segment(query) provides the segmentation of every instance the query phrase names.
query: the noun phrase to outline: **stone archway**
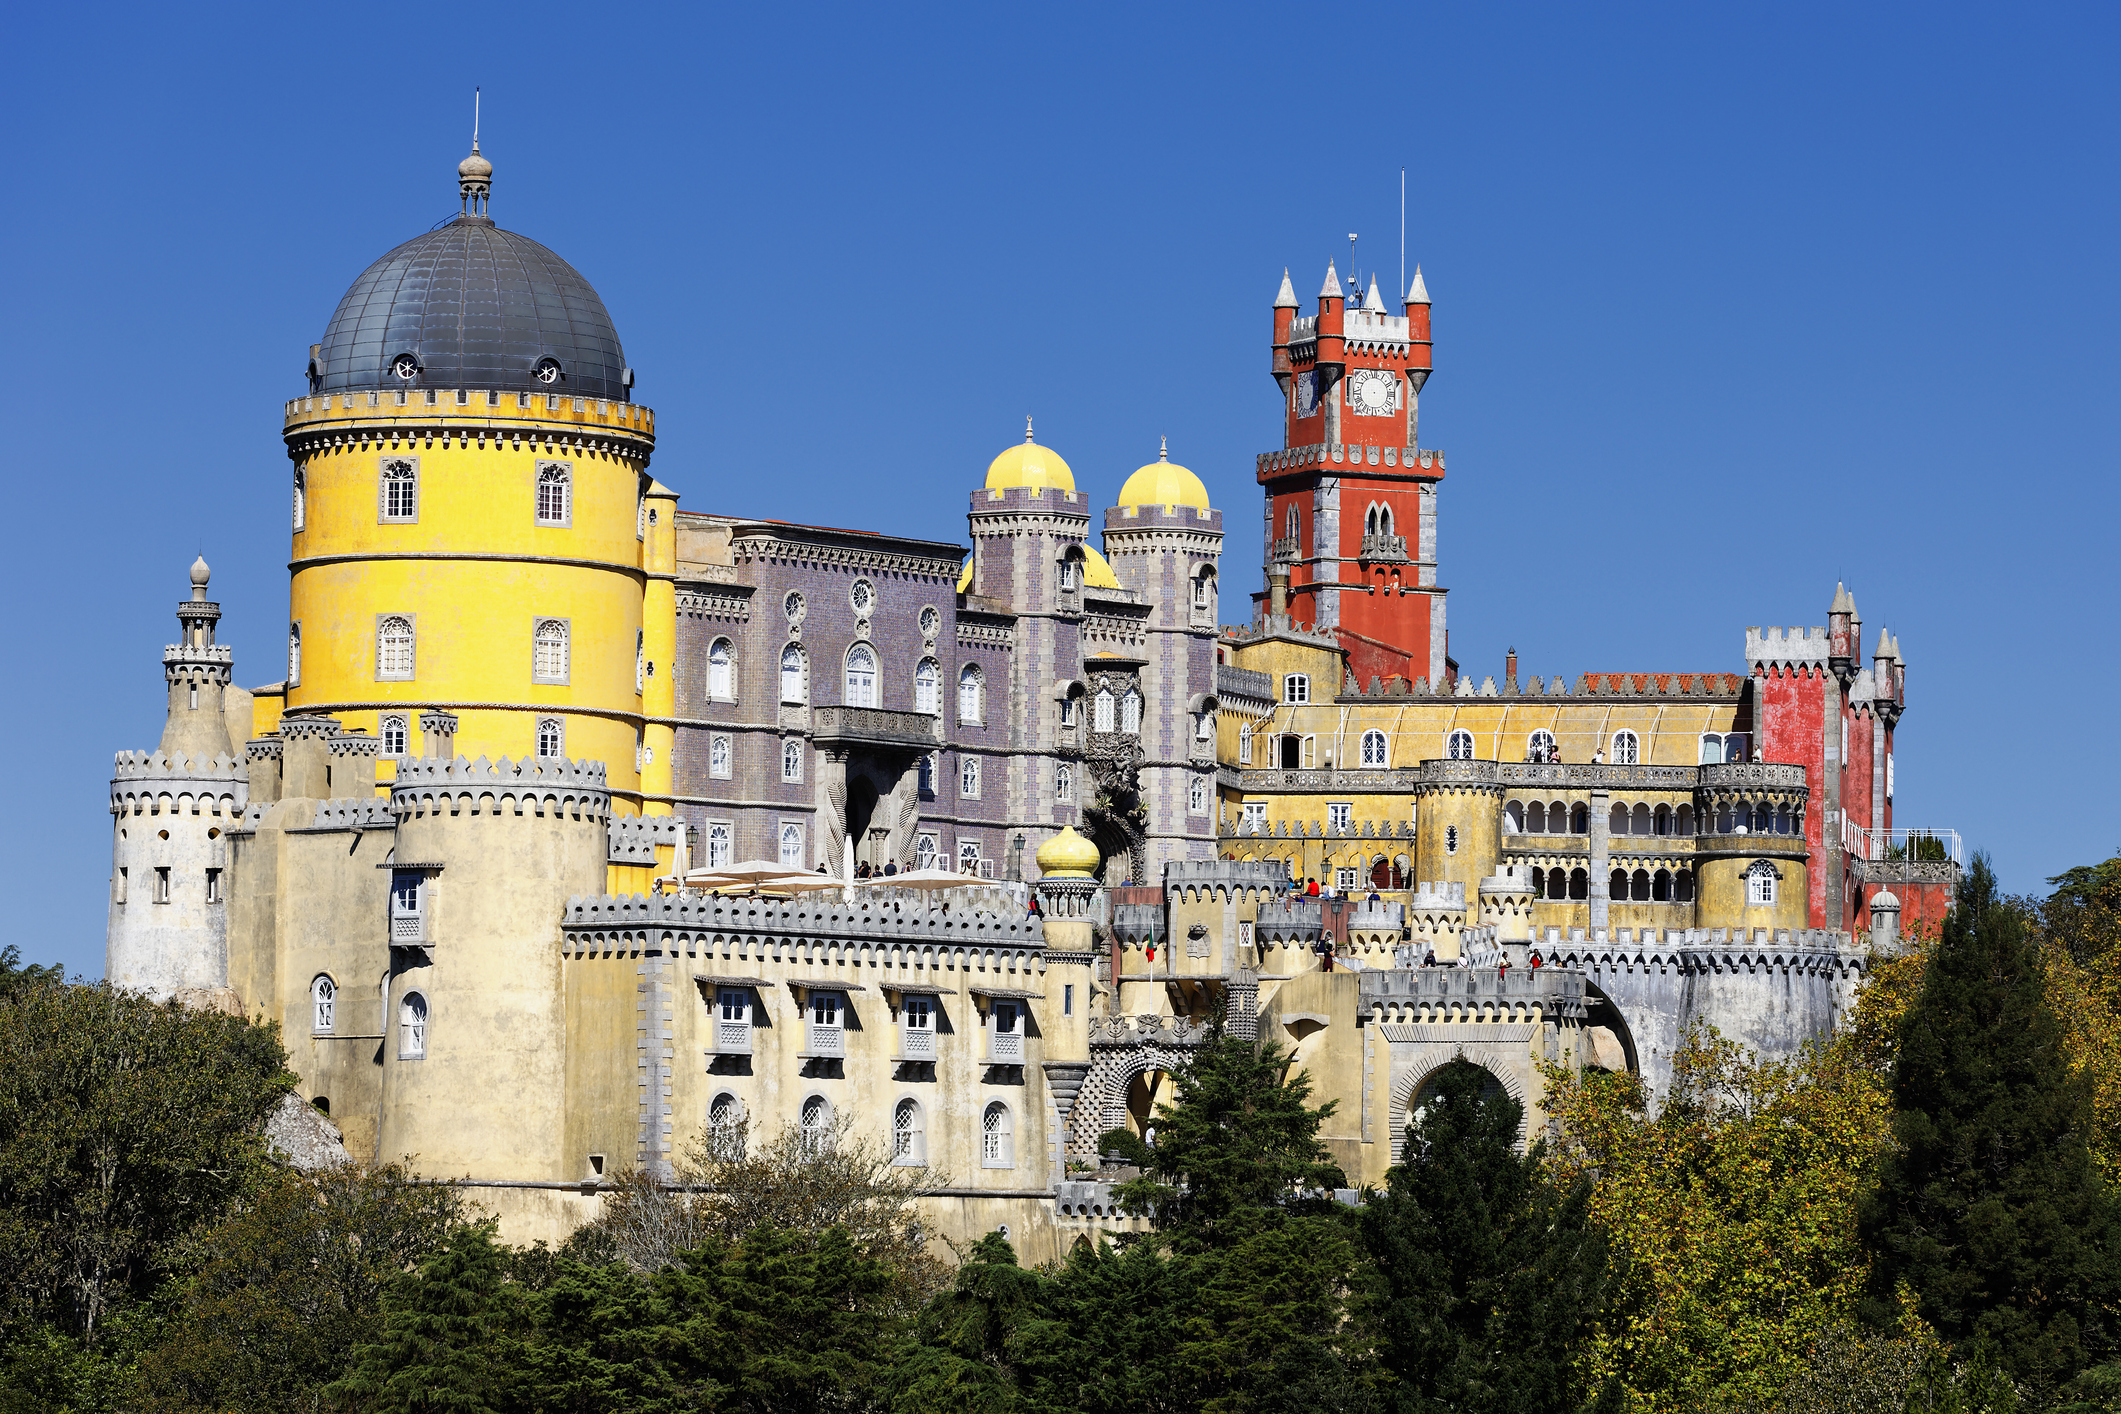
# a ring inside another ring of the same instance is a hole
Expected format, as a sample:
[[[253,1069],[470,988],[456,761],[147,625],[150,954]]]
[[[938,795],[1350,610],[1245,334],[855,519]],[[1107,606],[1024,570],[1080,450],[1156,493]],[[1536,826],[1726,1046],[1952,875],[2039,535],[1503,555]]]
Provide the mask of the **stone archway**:
[[[1521,1070],[1524,1047],[1476,1041],[1459,1043],[1431,1042],[1408,1047],[1406,1056],[1395,1045],[1389,1111],[1391,1162],[1400,1163],[1407,1125],[1414,1111],[1416,1099],[1438,1072],[1461,1058],[1487,1072],[1521,1108],[1516,1143],[1521,1153],[1528,1141],[1531,1100],[1529,1079]],[[1513,1050],[1518,1064],[1511,1064]]]

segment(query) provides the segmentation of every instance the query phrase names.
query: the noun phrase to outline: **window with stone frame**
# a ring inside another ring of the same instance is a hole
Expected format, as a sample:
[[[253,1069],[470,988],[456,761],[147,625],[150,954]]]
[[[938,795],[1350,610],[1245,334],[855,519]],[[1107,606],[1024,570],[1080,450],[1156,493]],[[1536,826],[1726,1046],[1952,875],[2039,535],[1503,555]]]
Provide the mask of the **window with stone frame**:
[[[536,493],[535,520],[539,526],[566,527],[571,525],[571,463],[541,460],[536,465]]]
[[[1328,805],[1328,828],[1337,833],[1346,833],[1350,828],[1352,817],[1352,803],[1344,802],[1335,802]]]
[[[784,739],[781,751],[781,778],[782,782],[799,783],[804,779],[804,751],[802,739],[793,737]]]
[[[710,646],[707,658],[707,696],[710,701],[727,702],[735,700],[734,646],[728,638],[717,638]]]
[[[553,618],[541,618],[534,621],[533,638],[533,683],[565,685],[570,681],[571,661],[569,620]]]
[[[984,677],[980,668],[973,664],[966,664],[960,672],[959,683],[958,713],[960,722],[964,724],[982,724],[984,720]]]
[[[1196,776],[1189,781],[1188,790],[1188,810],[1191,815],[1205,815],[1208,811],[1208,793],[1207,784],[1204,778]]]
[[[1126,734],[1138,734],[1141,726],[1142,708],[1142,700],[1139,693],[1130,689],[1121,700],[1120,731]]]
[[[922,658],[917,666],[915,676],[915,708],[917,712],[931,716],[940,715],[940,671],[938,663],[932,658]]]
[[[1074,775],[1072,767],[1066,763],[1059,763],[1055,769],[1055,797],[1057,801],[1070,802],[1074,800]]]
[[[1237,742],[1238,762],[1241,765],[1250,765],[1252,761],[1253,734],[1250,724],[1244,724],[1239,727]]]
[[[1474,760],[1475,741],[1471,732],[1464,729],[1457,729],[1448,733],[1446,757],[1452,760]]]
[[[962,837],[957,840],[958,873],[977,876],[982,855],[981,845],[978,839]]]
[[[1635,732],[1623,729],[1614,733],[1612,740],[1612,765],[1639,765],[1639,738]]]
[[[788,821],[781,824],[779,835],[779,864],[798,872],[806,867],[804,826],[798,822]]]
[[[405,757],[408,753],[409,732],[407,719],[404,715],[386,714],[380,718],[378,735],[380,755],[387,757]]]
[[[545,759],[560,759],[564,757],[564,725],[562,719],[555,717],[547,717],[538,719],[536,727],[536,755]]]
[[[807,699],[806,682],[807,676],[804,652],[798,644],[790,643],[784,647],[780,657],[780,701],[789,704],[803,704]]]
[[[1305,674],[1286,674],[1283,680],[1283,702],[1287,704],[1304,704],[1310,701],[1310,677]]]
[[[335,1028],[336,996],[337,988],[333,979],[327,974],[320,974],[313,979],[311,986],[312,1016],[312,1029],[315,1034],[331,1033]]]
[[[874,708],[878,706],[878,689],[877,664],[874,651],[865,644],[855,644],[848,651],[845,661],[844,684],[844,701],[847,706],[861,708]]]
[[[709,737],[709,773],[712,778],[727,779],[732,777],[733,754],[733,739],[729,734],[715,733]]]
[[[982,1166],[986,1168],[1014,1168],[1013,1121],[1008,1105],[1000,1101],[993,1101],[984,1109],[982,1125]]]
[[[1362,768],[1381,769],[1388,765],[1388,751],[1386,734],[1379,730],[1372,729],[1364,732],[1360,740],[1360,761]]]
[[[969,756],[962,759],[960,769],[960,793],[962,798],[975,799],[980,798],[981,774],[981,762],[979,758]]]
[[[293,472],[293,531],[302,532],[306,526],[306,471],[298,466]]]
[[[709,821],[706,828],[707,853],[705,862],[708,867],[724,867],[733,861],[733,831],[731,824],[725,821]]]
[[[900,1100],[895,1107],[893,1122],[893,1163],[902,1166],[924,1166],[926,1162],[925,1126],[922,1107],[918,1101],[909,1097]]]
[[[301,684],[301,649],[302,627],[299,622],[290,623],[288,647],[287,686],[298,688]]]
[[[400,1039],[399,1056],[400,1060],[421,1059],[426,1055],[428,1042],[429,1010],[427,1000],[421,993],[413,992],[402,998],[400,1006]]]
[[[939,836],[931,832],[925,832],[917,835],[915,843],[915,867],[920,870],[926,870],[934,867],[939,848]]]
[[[376,633],[376,675],[379,680],[412,680],[415,674],[415,636],[413,618],[406,615],[378,615]]]
[[[1093,730],[1100,733],[1109,733],[1115,730],[1116,710],[1116,697],[1107,689],[1101,689],[1095,696],[1093,714]]]
[[[418,520],[419,458],[386,456],[379,460],[378,517],[382,523],[410,523]]]
[[[1765,860],[1758,860],[1749,867],[1746,873],[1747,899],[1748,906],[1771,906],[1776,903],[1779,876],[1773,865]]]

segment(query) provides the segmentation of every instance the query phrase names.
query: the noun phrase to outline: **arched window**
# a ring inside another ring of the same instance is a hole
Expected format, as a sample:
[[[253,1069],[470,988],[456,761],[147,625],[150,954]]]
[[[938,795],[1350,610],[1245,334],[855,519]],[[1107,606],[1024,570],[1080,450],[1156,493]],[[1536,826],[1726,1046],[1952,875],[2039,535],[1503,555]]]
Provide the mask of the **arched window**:
[[[645,630],[637,630],[636,637],[636,694],[642,694],[645,690],[646,665],[645,654]]]
[[[1683,903],[1694,901],[1694,881],[1690,871],[1681,870],[1674,877],[1674,901]]]
[[[1628,873],[1623,869],[1614,869],[1610,876],[1608,898],[1614,901],[1625,901],[1628,896]]]
[[[1675,818],[1675,833],[1682,837],[1693,835],[1695,826],[1694,812],[1691,805],[1683,804],[1677,810]]]
[[[378,620],[376,657],[378,678],[385,680],[410,680],[414,675],[415,656],[413,623],[407,617],[391,615]]]
[[[706,830],[707,854],[705,862],[708,867],[723,867],[732,862],[732,826],[727,822],[710,822]]]
[[[385,715],[379,721],[379,753],[386,757],[402,757],[407,754],[409,735],[407,719],[401,715]]]
[[[792,737],[784,740],[781,755],[781,779],[785,782],[800,782],[803,778],[803,749],[801,739]]]
[[[1648,902],[1651,898],[1652,881],[1647,871],[1642,869],[1636,869],[1630,877],[1629,898],[1635,902]]]
[[[1555,739],[1552,733],[1544,728],[1532,732],[1528,738],[1526,761],[1537,763],[1553,762],[1557,756]]]
[[[984,691],[983,675],[978,665],[966,664],[960,672],[958,688],[958,710],[960,722],[974,724],[983,723]]]
[[[980,758],[967,756],[961,761],[961,797],[968,799],[977,799],[980,795]]]
[[[1650,897],[1652,902],[1670,902],[1672,895],[1672,877],[1668,870],[1660,869],[1653,874],[1651,881]]]
[[[907,1166],[922,1166],[926,1163],[925,1132],[922,1108],[916,1100],[907,1098],[899,1101],[895,1109],[893,1124],[893,1160],[895,1164]]]
[[[287,680],[290,687],[300,686],[301,674],[301,624],[291,622],[289,631]]]
[[[1094,700],[1093,730],[1102,733],[1112,732],[1115,728],[1115,714],[1116,700],[1110,691],[1101,689]]]
[[[708,651],[707,694],[709,699],[715,701],[734,701],[733,644],[727,639],[716,639]]]
[[[420,993],[414,992],[406,995],[401,1002],[399,1015],[400,1031],[400,1059],[422,1059],[426,1052],[429,1011],[427,1000]]]
[[[1508,834],[1525,834],[1526,823],[1523,802],[1512,800],[1506,804],[1504,816],[1504,832]]]
[[[1766,860],[1758,860],[1746,871],[1747,901],[1750,906],[1770,906],[1776,903],[1778,875],[1773,866]]]
[[[1013,1123],[1011,1113],[1006,1104],[996,1100],[987,1106],[983,1115],[982,1166],[986,1168],[1013,1168]]]
[[[1058,588],[1062,591],[1071,593],[1080,587],[1082,576],[1082,557],[1072,546],[1059,562]]]
[[[799,871],[805,867],[804,831],[801,824],[794,822],[785,822],[781,827],[779,837],[779,863],[788,868]]]
[[[800,646],[792,643],[785,646],[780,657],[780,699],[783,703],[800,704],[806,700],[805,683],[806,677],[804,655]]]
[[[533,652],[533,681],[538,683],[565,684],[569,681],[570,665],[569,624],[562,619],[541,619],[535,624]]]
[[[1063,763],[1056,766],[1055,775],[1055,796],[1058,801],[1067,802],[1074,800],[1073,774],[1071,765]]]
[[[805,1153],[815,1155],[825,1152],[830,1148],[833,1118],[831,1103],[824,1096],[814,1095],[804,1101],[800,1111],[800,1144]]]
[[[917,758],[917,792],[921,800],[933,800],[935,793],[935,783],[937,772],[936,759],[933,754],[925,754]]]
[[[1588,874],[1586,870],[1579,868],[1571,871],[1568,878],[1567,896],[1572,900],[1584,900],[1588,898]]]
[[[1792,813],[1787,805],[1782,805],[1776,810],[1775,832],[1779,834],[1792,834]]]
[[[1659,836],[1669,836],[1672,832],[1672,813],[1669,806],[1661,804],[1654,811],[1652,822],[1652,833]]]
[[[1360,761],[1364,768],[1385,768],[1388,764],[1387,739],[1382,731],[1373,729],[1363,732],[1360,743]]]
[[[1647,804],[1638,803],[1633,807],[1631,833],[1638,835],[1649,835],[1651,831],[1651,813]]]
[[[1578,804],[1573,807],[1570,815],[1569,832],[1573,834],[1584,835],[1589,833],[1588,814],[1588,807],[1582,804]]]
[[[1215,576],[1212,569],[1203,568],[1193,581],[1192,599],[1194,610],[1204,613],[1212,612],[1215,601]]]
[[[379,498],[379,519],[388,522],[411,522],[417,519],[417,496],[418,476],[416,462],[406,458],[385,458],[380,469]]]
[[[1120,728],[1121,732],[1129,734],[1138,734],[1141,726],[1142,700],[1138,693],[1130,689],[1121,700],[1120,709],[1121,713]]]
[[[306,523],[306,474],[303,468],[295,468],[293,475],[293,530],[297,532],[304,530]]]
[[[875,654],[866,644],[855,644],[848,652],[845,662],[845,683],[844,700],[847,706],[866,708],[877,707],[877,675]]]
[[[1450,732],[1447,739],[1447,758],[1453,760],[1474,760],[1474,738],[1470,731],[1463,729],[1457,729]]]
[[[538,462],[537,467],[536,496],[536,523],[543,526],[568,526],[571,522],[571,474],[568,464],[557,462]]]
[[[560,718],[540,718],[536,727],[536,753],[539,758],[558,759],[564,757],[564,727]]]
[[[1189,813],[1197,815],[1207,814],[1208,805],[1208,795],[1206,782],[1204,778],[1196,776],[1189,781],[1188,792],[1188,805]]]
[[[1288,538],[1295,539],[1300,535],[1300,516],[1298,507],[1292,504],[1288,507],[1285,524],[1285,533]]]
[[[1639,741],[1635,732],[1627,730],[1622,730],[1615,733],[1612,740],[1612,764],[1621,765],[1632,765],[1639,764]]]
[[[1378,508],[1374,503],[1366,510],[1365,523],[1365,534],[1371,536],[1379,533],[1378,525],[1379,519]]]
[[[1630,813],[1626,804],[1616,804],[1611,807],[1609,819],[1609,834],[1623,836],[1629,833]]]
[[[710,1150],[718,1157],[735,1157],[740,1155],[745,1126],[744,1111],[740,1101],[733,1093],[721,1092],[714,1097],[708,1109],[708,1142]]]
[[[1548,828],[1545,802],[1533,801],[1526,808],[1524,822],[1524,832],[1534,834],[1544,834]]]
[[[938,663],[933,658],[923,658],[917,666],[915,675],[916,697],[916,711],[932,716],[940,714],[940,676]]]
[[[1699,764],[1719,764],[1722,760],[1722,737],[1715,733],[1703,733],[1700,739],[1699,756]]]
[[[1248,724],[1242,724],[1239,728],[1237,741],[1238,761],[1240,765],[1249,765],[1252,761],[1252,727]]]
[[[312,1028],[314,1033],[329,1033],[335,1029],[335,1010],[336,986],[332,978],[327,975],[319,974],[313,981],[310,989],[313,1009]]]
[[[1545,885],[1545,897],[1555,900],[1565,899],[1568,894],[1568,885],[1566,873],[1558,867],[1547,871]]]
[[[1393,535],[1393,518],[1390,506],[1380,505],[1378,509],[1378,534],[1388,536]]]

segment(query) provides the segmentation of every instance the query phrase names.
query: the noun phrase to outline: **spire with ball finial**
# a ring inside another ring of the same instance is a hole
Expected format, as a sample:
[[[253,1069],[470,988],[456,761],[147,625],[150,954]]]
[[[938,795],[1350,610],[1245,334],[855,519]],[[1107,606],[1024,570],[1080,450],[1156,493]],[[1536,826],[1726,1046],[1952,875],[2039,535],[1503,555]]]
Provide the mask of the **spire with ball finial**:
[[[460,188],[461,214],[490,220],[488,209],[493,166],[480,152],[478,135],[480,91],[475,87],[474,133],[471,152],[458,166]]]

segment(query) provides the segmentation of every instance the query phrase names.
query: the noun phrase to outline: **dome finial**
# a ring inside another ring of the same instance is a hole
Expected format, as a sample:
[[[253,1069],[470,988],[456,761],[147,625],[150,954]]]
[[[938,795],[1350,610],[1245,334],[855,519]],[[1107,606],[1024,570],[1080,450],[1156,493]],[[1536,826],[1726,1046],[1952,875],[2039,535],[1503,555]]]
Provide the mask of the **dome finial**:
[[[1027,413],[1026,422],[1026,430],[1024,440],[1026,444],[1032,443],[1034,439],[1032,416]]]
[[[191,566],[189,575],[193,599],[203,601],[206,597],[206,592],[210,577],[210,569],[202,553]]]
[[[462,215],[487,218],[493,166],[480,152],[478,135],[480,92],[475,86],[474,130],[471,153],[458,166]]]
[[[1167,436],[1160,436],[1160,443],[1159,460],[1168,462],[1168,440]]]

